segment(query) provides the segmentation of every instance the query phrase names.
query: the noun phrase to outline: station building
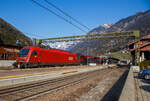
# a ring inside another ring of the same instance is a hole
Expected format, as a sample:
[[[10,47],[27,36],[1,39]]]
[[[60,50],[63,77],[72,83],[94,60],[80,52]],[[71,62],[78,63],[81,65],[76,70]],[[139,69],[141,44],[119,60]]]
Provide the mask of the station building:
[[[0,44],[0,60],[16,60],[17,56],[18,56],[20,51],[22,47],[10,45],[6,45],[2,44],[1,46]]]
[[[141,41],[136,41],[129,44],[129,48],[131,53],[132,59],[132,64],[135,64],[136,62],[139,63],[141,69],[144,69],[149,67],[150,65],[150,35],[146,35],[148,36],[144,36],[144,37],[139,40]]]

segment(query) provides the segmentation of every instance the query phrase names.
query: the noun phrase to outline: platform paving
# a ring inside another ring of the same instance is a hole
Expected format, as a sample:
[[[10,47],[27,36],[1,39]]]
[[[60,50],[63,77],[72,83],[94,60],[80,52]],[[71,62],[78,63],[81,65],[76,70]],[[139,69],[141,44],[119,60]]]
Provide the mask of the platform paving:
[[[150,101],[150,80],[139,79],[137,75],[137,73],[134,73],[135,87],[136,90],[135,91],[136,100],[134,101]]]
[[[12,66],[12,64],[16,61],[14,60],[0,60],[0,66],[5,66],[3,67],[8,66]]]
[[[31,82],[35,81],[50,79],[58,77],[62,77],[75,74],[80,73],[91,71],[102,69],[106,68],[105,67],[99,66],[95,66],[91,68],[85,68],[75,69],[60,71],[52,72],[38,73],[26,74],[20,75],[6,76],[0,77],[0,87],[12,85],[23,83]]]

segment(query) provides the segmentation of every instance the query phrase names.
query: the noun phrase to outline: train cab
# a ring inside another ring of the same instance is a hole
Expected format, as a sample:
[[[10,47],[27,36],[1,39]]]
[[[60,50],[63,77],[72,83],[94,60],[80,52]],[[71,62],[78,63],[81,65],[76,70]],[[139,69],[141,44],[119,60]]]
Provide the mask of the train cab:
[[[37,47],[25,47],[22,49],[21,50],[16,60],[16,65],[15,63],[16,67],[21,68],[30,67],[32,65],[33,66],[34,64],[34,66],[38,64],[39,60],[39,54],[37,54],[41,52],[37,52],[41,49]]]
[[[15,67],[22,68],[30,67],[47,66],[55,66],[59,65],[57,66],[72,65],[78,65],[79,63],[79,61],[76,53],[71,53],[67,51],[55,49],[42,49],[44,48],[29,46],[31,47],[26,47],[22,48],[20,52],[18,58],[17,56],[16,63],[14,65]]]

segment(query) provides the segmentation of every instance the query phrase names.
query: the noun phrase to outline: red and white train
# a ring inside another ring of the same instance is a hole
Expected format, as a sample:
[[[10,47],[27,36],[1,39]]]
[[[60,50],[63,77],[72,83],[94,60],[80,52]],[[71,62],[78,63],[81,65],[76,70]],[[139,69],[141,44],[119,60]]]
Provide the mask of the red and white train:
[[[90,56],[82,55],[76,53],[72,53],[67,51],[54,49],[50,48],[52,49],[45,49],[38,47],[28,46],[30,47],[26,47],[22,48],[20,52],[18,57],[17,58],[15,64],[14,62],[14,66],[18,67],[19,68],[35,67],[40,66],[57,66],[72,65],[87,64],[87,62],[91,62],[100,63],[103,61],[98,57],[94,57]]]

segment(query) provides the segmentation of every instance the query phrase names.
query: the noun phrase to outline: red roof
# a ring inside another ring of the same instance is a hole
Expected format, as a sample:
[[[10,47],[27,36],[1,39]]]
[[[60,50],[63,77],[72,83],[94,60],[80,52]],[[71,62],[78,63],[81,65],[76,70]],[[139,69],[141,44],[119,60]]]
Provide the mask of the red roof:
[[[150,34],[148,35],[147,35],[140,39],[140,44],[141,44],[145,43],[141,40],[143,39],[150,39]],[[137,39],[136,41],[130,42],[129,45],[139,42],[138,41]]]
[[[150,51],[150,42],[145,43],[141,44],[140,45],[140,50],[143,51]],[[133,51],[137,49],[138,48],[134,48],[134,49],[129,50],[132,51]]]
[[[150,34],[145,36],[141,39],[150,39]]]
[[[142,51],[150,51],[150,45],[146,46],[140,49]]]
[[[145,36],[141,39],[139,40],[141,41],[135,41],[131,43],[128,44],[130,45],[134,45],[132,44],[139,45],[140,45],[140,50],[143,51],[150,51],[150,42],[143,41],[146,39],[150,39],[150,34]],[[135,49],[130,49],[130,51],[134,51],[138,48],[133,48]]]

